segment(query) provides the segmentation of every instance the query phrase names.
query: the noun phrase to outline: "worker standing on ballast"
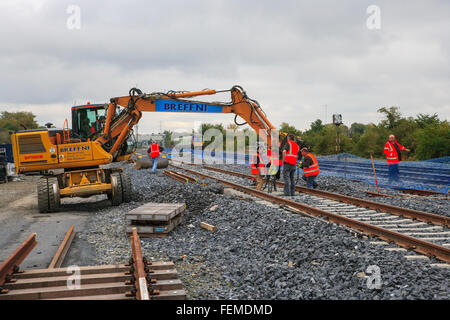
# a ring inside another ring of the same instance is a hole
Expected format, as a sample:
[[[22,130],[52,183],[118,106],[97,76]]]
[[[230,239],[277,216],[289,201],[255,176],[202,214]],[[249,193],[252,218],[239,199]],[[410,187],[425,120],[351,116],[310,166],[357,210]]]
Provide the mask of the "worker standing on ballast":
[[[287,142],[283,150],[283,166],[284,188],[284,196],[295,196],[295,175],[296,169],[299,150],[299,147],[294,140],[295,138],[293,134],[289,134],[287,138]]]
[[[384,150],[387,159],[389,178],[389,182],[393,181],[398,182],[399,180],[399,163],[402,159],[402,155],[401,151],[404,150],[408,153],[410,150],[401,145],[396,141],[395,136],[391,134],[388,139],[385,145]]]
[[[256,190],[261,190],[263,183],[263,179],[262,175],[265,175],[265,169],[266,171],[264,160],[261,154],[260,153],[260,147],[258,146],[256,151],[254,155],[253,153],[251,165],[251,174],[254,175],[256,182]]]
[[[152,160],[153,164],[152,168],[152,172],[156,172],[157,165],[159,157],[159,152],[163,152],[163,148],[159,146],[156,142],[152,142],[151,140],[151,144],[148,150],[149,155]]]
[[[318,162],[316,158],[313,154],[309,152],[308,148],[305,147],[301,149],[301,153],[303,157],[303,160],[301,164],[304,174],[302,178],[304,180],[307,182],[307,187],[311,189],[312,188],[316,189],[318,185],[315,180],[320,171]]]

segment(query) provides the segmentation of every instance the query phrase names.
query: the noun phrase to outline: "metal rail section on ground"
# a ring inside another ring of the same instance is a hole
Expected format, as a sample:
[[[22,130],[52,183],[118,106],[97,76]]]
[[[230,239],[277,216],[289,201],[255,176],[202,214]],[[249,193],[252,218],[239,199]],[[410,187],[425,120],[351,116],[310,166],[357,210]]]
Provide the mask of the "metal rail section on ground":
[[[136,228],[132,229],[131,241],[132,255],[133,271],[135,282],[134,281],[135,287],[137,300],[150,300],[150,294],[149,294],[145,268],[142,253],[139,236],[138,236]]]
[[[4,294],[8,292],[8,289],[3,288],[3,285],[7,282],[14,282],[13,274],[20,272],[19,266],[37,244],[36,238],[36,234],[34,232],[0,265],[0,292]]]
[[[48,267],[50,269],[56,268],[60,268],[67,253],[75,236],[76,232],[74,230],[74,226],[72,225],[69,229],[64,238]]]
[[[56,300],[127,300],[134,299],[141,300],[186,299],[186,294],[173,262],[149,262],[143,258],[140,240],[135,231],[131,237],[132,257],[129,264],[72,267],[66,268],[58,268],[36,269],[20,271],[19,265],[26,257],[37,243],[35,239],[37,234],[33,234],[7,259],[0,265],[0,300],[33,300],[37,299]],[[73,228],[71,228],[64,239],[56,255],[56,261],[63,261],[57,257],[63,257],[58,252],[63,252],[63,248],[68,248],[69,239],[73,233]]]

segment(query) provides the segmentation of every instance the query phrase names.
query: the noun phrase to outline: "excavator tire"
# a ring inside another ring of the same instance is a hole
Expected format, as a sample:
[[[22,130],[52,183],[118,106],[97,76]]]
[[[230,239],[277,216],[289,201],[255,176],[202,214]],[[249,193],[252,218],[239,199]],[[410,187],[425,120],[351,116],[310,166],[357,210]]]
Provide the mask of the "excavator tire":
[[[112,206],[116,206],[120,205],[123,201],[123,192],[122,181],[120,173],[116,172],[111,174],[111,178],[112,188],[111,196]]]
[[[58,212],[60,206],[60,193],[59,188],[58,181],[56,177],[44,177],[39,180],[37,187],[38,199],[38,208],[40,213]]]
[[[123,202],[131,202],[132,192],[131,178],[129,173],[124,171],[120,173],[120,174],[122,186],[122,190]]]

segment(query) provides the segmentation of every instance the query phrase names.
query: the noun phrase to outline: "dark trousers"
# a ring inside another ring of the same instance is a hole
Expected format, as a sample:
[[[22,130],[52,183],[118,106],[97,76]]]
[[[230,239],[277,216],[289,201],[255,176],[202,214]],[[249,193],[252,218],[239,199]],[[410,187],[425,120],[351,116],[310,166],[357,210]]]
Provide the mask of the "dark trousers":
[[[310,188],[316,188],[318,185],[316,181],[315,180],[317,176],[318,175],[306,177],[307,176],[303,175],[302,179],[307,182],[307,187]]]
[[[294,196],[295,194],[295,177],[296,167],[297,166],[286,163],[283,166],[284,189],[284,194],[288,196]]]
[[[396,181],[397,183],[400,179],[399,178],[399,165],[397,164],[390,164],[389,166],[388,164],[389,174],[389,182]]]

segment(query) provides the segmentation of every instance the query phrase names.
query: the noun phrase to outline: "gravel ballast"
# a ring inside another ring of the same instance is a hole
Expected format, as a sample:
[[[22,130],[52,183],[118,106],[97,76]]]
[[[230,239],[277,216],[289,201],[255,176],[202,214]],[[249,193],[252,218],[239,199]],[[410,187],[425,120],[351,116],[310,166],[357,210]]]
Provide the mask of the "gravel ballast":
[[[147,202],[184,202],[187,206],[184,221],[165,238],[142,238],[143,254],[153,260],[171,260],[175,262],[179,275],[185,286],[190,299],[450,299],[449,289],[450,269],[433,268],[428,261],[407,261],[400,252],[388,252],[381,246],[370,244],[370,240],[357,237],[346,228],[298,215],[254,201],[241,199],[235,195],[223,195],[223,188],[204,180],[197,184],[183,184],[162,175],[162,171],[153,175],[150,170],[135,170],[128,164],[125,169],[132,175],[133,187],[133,201],[94,212],[89,222],[89,230],[78,235],[95,247],[98,264],[123,263],[130,257],[130,243],[125,231],[125,213]],[[380,267],[381,289],[368,288],[366,270],[371,264]],[[206,222],[217,227],[217,232],[211,232],[200,227],[200,222]],[[238,166],[224,166],[239,170]],[[318,179],[321,186],[326,183]]]

